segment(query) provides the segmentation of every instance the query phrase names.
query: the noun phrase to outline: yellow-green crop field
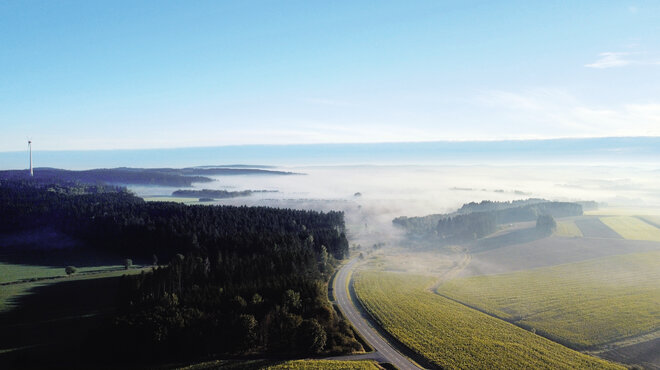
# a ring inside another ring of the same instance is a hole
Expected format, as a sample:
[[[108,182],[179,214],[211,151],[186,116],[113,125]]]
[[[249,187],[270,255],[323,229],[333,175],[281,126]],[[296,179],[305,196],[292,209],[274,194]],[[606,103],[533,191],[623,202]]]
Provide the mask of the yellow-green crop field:
[[[557,221],[557,227],[555,233],[557,236],[570,237],[582,237],[583,235],[581,231],[573,221]]]
[[[434,282],[434,278],[426,276],[370,271],[360,271],[355,275],[354,284],[359,299],[374,318],[390,333],[410,348],[420,354],[439,367],[455,369],[484,368],[525,369],[553,369],[624,368],[618,365],[580,353],[501,320],[497,319],[426,290]]]
[[[515,322],[523,327],[534,328],[537,332],[563,343],[578,347],[592,347],[654,331],[660,330],[660,251],[656,251],[600,258],[586,261],[498,275],[481,276],[449,281],[438,289],[438,293],[507,320]]]
[[[600,217],[601,221],[624,238],[632,240],[639,240],[660,241],[660,229],[649,224],[635,217],[627,216],[614,216],[612,217]]]
[[[188,370],[215,369],[231,370],[232,369],[253,369],[282,370],[311,370],[332,369],[363,370],[377,370],[382,368],[373,361],[345,361],[323,360],[300,360],[278,361],[255,360],[241,361],[229,361],[220,360],[197,364],[182,368]]]
[[[585,211],[583,215],[596,216],[625,216],[648,215],[660,215],[660,209],[656,208],[649,208],[637,207],[633,208],[629,207],[607,207],[605,208],[601,208],[594,210]]]

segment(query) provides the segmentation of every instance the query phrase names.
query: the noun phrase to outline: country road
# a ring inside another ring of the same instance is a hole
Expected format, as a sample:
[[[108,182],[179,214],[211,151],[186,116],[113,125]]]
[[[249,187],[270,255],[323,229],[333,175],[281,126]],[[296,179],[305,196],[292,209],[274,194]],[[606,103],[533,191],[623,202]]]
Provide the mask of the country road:
[[[339,270],[333,282],[333,289],[336,302],[345,316],[364,339],[372,346],[383,361],[391,363],[401,370],[408,369],[419,369],[421,368],[397,351],[390,343],[380,336],[374,327],[363,316],[360,311],[351,300],[348,286],[351,273],[355,266],[357,259],[353,259]]]

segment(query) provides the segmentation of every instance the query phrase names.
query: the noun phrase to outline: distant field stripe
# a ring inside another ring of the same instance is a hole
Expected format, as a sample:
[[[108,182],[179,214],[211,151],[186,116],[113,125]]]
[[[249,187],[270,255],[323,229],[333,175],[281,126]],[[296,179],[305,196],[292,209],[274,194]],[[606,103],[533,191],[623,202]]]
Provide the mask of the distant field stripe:
[[[612,229],[624,238],[632,240],[637,240],[660,241],[660,229],[635,217],[627,216],[614,216],[612,217],[600,217],[601,221]]]
[[[556,236],[571,237],[582,237],[583,235],[581,231],[573,221],[559,221],[557,224],[557,228],[555,232]]]
[[[607,225],[602,222],[598,217],[584,217],[586,218],[581,218],[574,221],[580,230],[584,237],[598,238],[623,239],[623,237]]]

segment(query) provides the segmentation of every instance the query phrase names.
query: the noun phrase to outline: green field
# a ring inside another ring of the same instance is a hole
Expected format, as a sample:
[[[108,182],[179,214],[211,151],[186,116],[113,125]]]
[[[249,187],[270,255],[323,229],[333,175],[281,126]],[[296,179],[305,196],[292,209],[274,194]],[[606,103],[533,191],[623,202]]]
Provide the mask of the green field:
[[[613,216],[611,217],[600,217],[601,221],[624,238],[632,240],[639,240],[660,241],[660,229],[657,228],[635,217],[627,216]]]
[[[557,221],[557,228],[555,232],[556,236],[571,237],[582,237],[583,235],[581,231],[573,221]]]
[[[111,266],[91,267],[78,269],[76,273],[70,276],[66,276],[63,268],[58,268],[0,263],[0,283],[15,281],[30,278],[56,278],[35,282],[24,282],[0,286],[0,312],[11,309],[15,300],[26,294],[29,294],[30,290],[37,287],[60,282],[119,276],[126,274],[140,274],[145,269],[139,268],[126,270],[121,266]]]
[[[64,277],[66,274],[64,267],[39,266],[33,265],[26,265],[12,264],[0,262],[0,283],[12,282],[21,280],[56,277]],[[77,274],[92,272],[106,272],[124,269],[122,265],[113,265],[111,266],[98,266],[77,268]]]
[[[181,368],[187,370],[220,369],[226,370],[241,369],[256,370],[256,369],[279,370],[284,370],[288,369],[295,370],[311,370],[332,369],[376,370],[382,368],[372,361],[344,361],[322,360],[300,360],[278,361],[255,360],[249,361],[229,361],[219,360],[215,361],[197,364]]]
[[[426,289],[435,282],[434,278],[425,276],[371,271],[361,271],[355,274],[355,290],[360,300],[373,317],[389,332],[409,347],[422,355],[435,365],[445,368],[459,369],[492,367],[510,369],[545,369],[624,368],[615,364],[574,351],[509,323],[492,317],[435,294]]]
[[[438,293],[457,300],[528,328],[534,328],[537,332],[561,342],[578,347],[590,347],[654,331],[660,328],[660,251],[655,251],[600,258],[586,261],[505,274],[482,276],[453,280],[440,287]]]
[[[27,293],[31,289],[38,286],[43,285],[43,283],[22,283],[24,284],[19,284],[0,286],[0,313],[10,309],[13,307],[13,300],[19,298]]]

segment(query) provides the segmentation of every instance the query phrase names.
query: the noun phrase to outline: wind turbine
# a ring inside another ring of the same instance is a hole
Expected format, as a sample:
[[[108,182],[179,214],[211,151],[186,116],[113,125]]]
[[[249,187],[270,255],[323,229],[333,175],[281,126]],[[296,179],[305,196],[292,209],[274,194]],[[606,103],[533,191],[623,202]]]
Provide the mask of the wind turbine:
[[[32,158],[31,146],[32,142],[29,138],[28,140],[29,156],[29,168],[30,176],[33,177],[33,173]]]

